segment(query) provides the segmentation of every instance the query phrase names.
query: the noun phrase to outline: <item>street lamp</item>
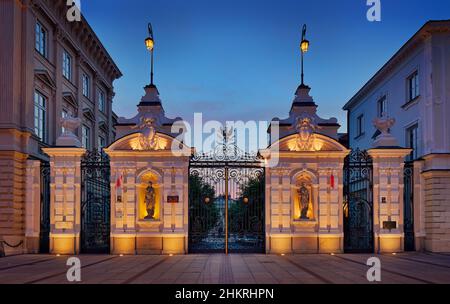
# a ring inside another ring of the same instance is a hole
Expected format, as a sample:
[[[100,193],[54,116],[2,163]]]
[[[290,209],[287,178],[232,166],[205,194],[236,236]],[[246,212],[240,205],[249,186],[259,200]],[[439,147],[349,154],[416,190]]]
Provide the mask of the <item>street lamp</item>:
[[[310,43],[306,38],[306,33],[307,27],[305,23],[302,30],[302,40],[300,45],[301,53],[301,85],[305,86],[304,85],[304,55],[309,49]]]
[[[154,43],[154,37],[151,23],[148,24],[148,29],[149,35],[145,40],[145,44],[148,50],[150,51],[151,55],[151,80],[150,85],[153,86],[153,61]]]

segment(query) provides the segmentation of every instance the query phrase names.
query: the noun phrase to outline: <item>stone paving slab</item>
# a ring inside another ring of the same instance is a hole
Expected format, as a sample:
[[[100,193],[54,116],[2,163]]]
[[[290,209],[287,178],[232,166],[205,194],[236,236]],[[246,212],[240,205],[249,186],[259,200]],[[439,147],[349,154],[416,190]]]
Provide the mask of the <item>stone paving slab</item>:
[[[308,255],[219,255],[198,254],[200,255],[170,256],[125,256],[103,255],[81,255],[81,284],[368,284],[366,273],[369,268],[366,264],[368,258],[375,256],[366,254]],[[422,253],[406,253],[394,255],[374,255],[381,260],[381,284],[450,284],[450,255]],[[74,284],[67,281],[66,273],[69,268],[66,264],[68,256],[36,255],[23,255],[0,258],[0,284]]]

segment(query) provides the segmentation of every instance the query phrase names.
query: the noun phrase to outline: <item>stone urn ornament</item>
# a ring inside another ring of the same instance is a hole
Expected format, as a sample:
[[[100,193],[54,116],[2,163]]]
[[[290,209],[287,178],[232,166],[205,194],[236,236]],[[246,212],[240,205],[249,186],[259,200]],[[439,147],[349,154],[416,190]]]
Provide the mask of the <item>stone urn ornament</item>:
[[[373,144],[374,149],[375,148],[380,147],[395,147],[399,146],[399,144],[396,138],[390,134],[391,127],[392,128],[395,124],[396,120],[393,118],[386,117],[388,118],[376,118],[373,120],[373,124],[376,129],[381,133],[375,140]]]
[[[57,146],[68,147],[81,147],[81,143],[75,133],[81,124],[81,119],[73,117],[73,113],[69,112],[66,117],[62,117],[60,120],[61,125],[63,129],[63,132],[60,137],[57,138],[56,143]]]

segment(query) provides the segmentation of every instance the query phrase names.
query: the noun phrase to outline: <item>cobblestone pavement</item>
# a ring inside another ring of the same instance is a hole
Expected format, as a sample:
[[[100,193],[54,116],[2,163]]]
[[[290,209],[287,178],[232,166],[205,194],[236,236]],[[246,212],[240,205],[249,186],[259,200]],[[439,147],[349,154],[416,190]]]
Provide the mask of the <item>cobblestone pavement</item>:
[[[209,284],[254,284],[306,284],[311,283],[328,284],[367,284],[366,274],[369,268],[365,263],[372,255],[341,254],[331,255],[228,255],[205,255],[165,256],[140,256],[84,255],[78,256],[81,261],[81,283],[122,284],[182,284],[186,283]],[[406,283],[423,284],[450,283],[450,255],[443,254],[407,253],[394,255],[376,255],[381,261],[381,283],[387,284]],[[31,284],[67,284],[66,273],[69,268],[66,264],[68,256],[36,255],[24,255],[0,258],[0,284],[26,283]]]

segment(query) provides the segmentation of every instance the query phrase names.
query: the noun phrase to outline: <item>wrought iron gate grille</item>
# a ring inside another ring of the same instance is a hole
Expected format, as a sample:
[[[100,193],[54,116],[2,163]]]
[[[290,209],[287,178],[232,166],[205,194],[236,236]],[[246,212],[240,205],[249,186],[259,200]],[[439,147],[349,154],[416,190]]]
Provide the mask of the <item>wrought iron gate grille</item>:
[[[110,169],[109,158],[105,153],[95,151],[93,152],[87,152],[83,158],[81,164],[81,253],[110,253]]]
[[[265,199],[264,195],[265,173],[261,159],[257,156],[242,152],[233,144],[228,145],[226,139],[213,153],[196,155],[191,158],[189,174],[189,253],[215,252],[220,253],[265,253],[264,207]]]
[[[49,253],[50,251],[50,194],[50,162],[41,161],[40,172],[40,228],[39,253]]]
[[[414,223],[414,162],[406,162],[404,169],[404,224],[405,246],[405,251],[415,251],[415,246]]]
[[[352,151],[345,160],[344,167],[344,246],[345,252],[372,253],[374,249],[373,218],[373,169],[372,160],[366,151],[357,150]]]

